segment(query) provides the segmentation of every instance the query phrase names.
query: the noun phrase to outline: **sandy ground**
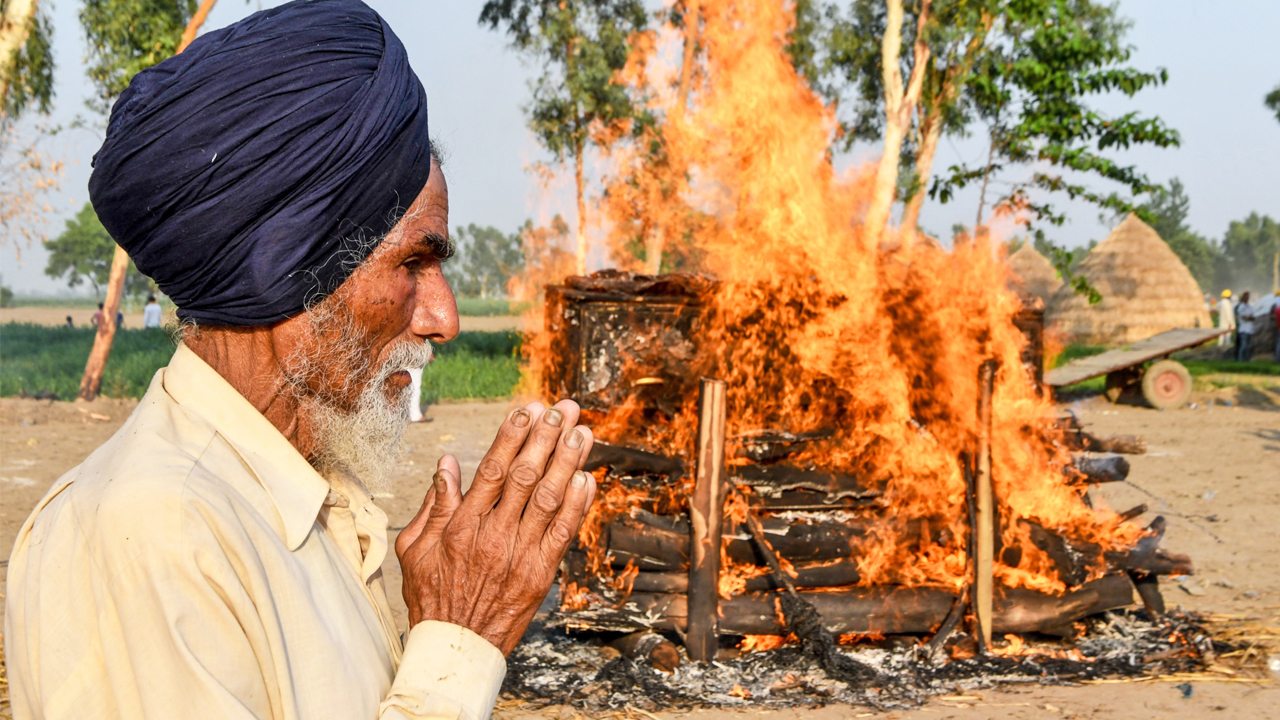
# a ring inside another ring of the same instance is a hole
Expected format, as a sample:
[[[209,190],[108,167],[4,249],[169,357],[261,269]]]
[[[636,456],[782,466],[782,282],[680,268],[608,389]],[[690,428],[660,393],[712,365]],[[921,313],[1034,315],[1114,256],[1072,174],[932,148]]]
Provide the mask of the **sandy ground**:
[[[1096,397],[1070,405],[1089,429],[1099,434],[1136,433],[1147,438],[1150,448],[1146,455],[1132,457],[1132,482],[1104,487],[1096,495],[1121,510],[1143,502],[1170,521],[1164,546],[1193,555],[1199,574],[1181,583],[1163,585],[1168,604],[1196,610],[1246,614],[1273,621],[1280,612],[1280,564],[1276,560],[1280,491],[1280,392],[1224,390],[1197,394],[1193,407],[1163,413],[1139,407],[1113,406]],[[1194,682],[1189,698],[1172,683],[1152,681],[1070,687],[1023,686],[940,698],[917,710],[883,714],[887,718],[1137,718],[1188,717],[1259,718],[1280,717],[1280,691],[1274,683],[1265,685]],[[0,399],[0,558],[8,558],[14,536],[28,512],[55,479],[112,434],[134,406],[132,401],[100,400],[90,404]],[[428,412],[433,421],[412,426],[409,431],[410,457],[394,483],[394,496],[383,500],[395,529],[410,519],[425,489],[436,457],[445,451],[458,455],[468,477],[508,408],[506,402],[436,405]],[[822,720],[877,715],[863,708],[833,706],[817,709],[756,711],[707,711],[692,713],[694,717],[720,719],[741,715]],[[502,717],[578,717],[576,711],[551,707],[531,716],[512,708],[499,711]],[[399,587],[399,573],[392,556],[385,566],[389,589]],[[403,606],[394,590],[392,601],[403,624]]]
[[[48,307],[18,307],[16,308],[0,308],[0,324],[13,322],[18,323],[30,323],[49,326],[63,326],[66,316],[71,316],[76,326],[83,327],[91,326],[90,320],[95,311],[90,308]],[[494,331],[519,328],[519,318],[515,316],[463,316],[460,323],[462,331]],[[125,328],[142,328],[142,311],[125,314]],[[171,310],[165,317],[165,324],[176,322]]]

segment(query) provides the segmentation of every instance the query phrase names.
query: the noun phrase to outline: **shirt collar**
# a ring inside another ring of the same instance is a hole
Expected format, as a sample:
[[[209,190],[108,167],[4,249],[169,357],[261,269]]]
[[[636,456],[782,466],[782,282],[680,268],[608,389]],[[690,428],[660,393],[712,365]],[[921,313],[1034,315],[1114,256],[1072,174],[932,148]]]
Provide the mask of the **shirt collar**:
[[[179,343],[173,358],[163,372],[163,387],[170,396],[186,410],[205,419],[228,441],[251,469],[270,496],[282,521],[285,542],[292,552],[304,542],[315,522],[321,507],[330,489],[329,484],[275,427],[214,369],[183,343]]]

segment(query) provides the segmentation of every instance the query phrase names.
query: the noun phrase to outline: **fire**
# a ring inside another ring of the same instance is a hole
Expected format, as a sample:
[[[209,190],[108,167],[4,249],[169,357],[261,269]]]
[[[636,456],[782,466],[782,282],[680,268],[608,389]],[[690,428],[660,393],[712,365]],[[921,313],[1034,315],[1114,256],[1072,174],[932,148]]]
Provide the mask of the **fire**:
[[[1025,519],[1107,550],[1130,546],[1141,533],[1111,512],[1093,510],[1063,478],[1069,456],[1051,429],[1052,401],[1038,394],[1019,356],[1026,341],[1012,322],[1020,301],[1008,289],[1002,248],[986,233],[976,233],[947,250],[927,238],[869,236],[859,223],[869,195],[871,170],[836,171],[828,151],[836,124],[832,113],[791,66],[783,46],[793,20],[788,4],[770,0],[706,3],[700,46],[703,56],[685,109],[664,86],[662,35],[639,44],[628,72],[665,120],[656,130],[665,152],[660,161],[633,148],[620,148],[611,156],[616,175],[605,204],[620,240],[658,234],[684,263],[720,281],[702,319],[698,353],[688,372],[728,381],[730,436],[764,428],[800,433],[830,431],[830,439],[815,443],[795,461],[853,474],[881,491],[883,507],[873,531],[851,549],[862,583],[961,588],[969,577],[965,460],[976,444],[979,364],[990,358],[998,363],[993,400],[992,466],[1003,544],[1022,549],[1015,564],[996,563],[1002,584],[1058,592],[1065,589],[1049,558],[1026,539]],[[696,412],[691,398],[684,411],[657,424],[632,402],[591,420],[599,437],[687,457],[695,434]],[[652,496],[617,484],[604,487],[579,540],[590,554],[603,524]],[[902,530],[918,521],[946,531],[940,540],[904,541]],[[747,574],[726,560],[721,593],[741,593]],[[560,360],[534,341],[530,373]],[[729,515],[740,520],[749,509],[746,500],[730,502]],[[608,567],[598,548],[591,566]],[[678,510],[682,498],[659,501]]]
[[[743,653],[767,651],[777,649],[797,640],[794,634],[786,636],[776,635],[744,635],[738,647]]]

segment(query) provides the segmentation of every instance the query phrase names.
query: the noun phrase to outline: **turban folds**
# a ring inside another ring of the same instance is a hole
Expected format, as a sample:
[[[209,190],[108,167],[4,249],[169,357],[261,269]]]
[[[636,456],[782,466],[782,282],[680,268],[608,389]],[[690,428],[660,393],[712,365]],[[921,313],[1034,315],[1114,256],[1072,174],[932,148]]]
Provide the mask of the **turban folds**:
[[[139,73],[113,106],[104,144],[95,157],[89,187],[92,204],[108,232],[179,307],[179,317],[213,325],[265,326],[299,313],[307,304],[335,290],[374,249],[374,241],[392,227],[425,186],[430,168],[426,93],[409,65],[404,46],[376,12],[358,0],[296,0],[199,37],[183,53]]]

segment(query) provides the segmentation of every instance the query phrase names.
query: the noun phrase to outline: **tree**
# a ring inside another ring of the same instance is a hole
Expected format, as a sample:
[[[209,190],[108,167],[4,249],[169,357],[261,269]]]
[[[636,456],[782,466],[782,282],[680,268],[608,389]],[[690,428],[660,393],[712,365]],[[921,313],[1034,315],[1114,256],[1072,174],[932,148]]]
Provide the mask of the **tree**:
[[[45,271],[50,278],[65,278],[69,287],[75,288],[86,282],[90,285],[96,298],[100,297],[109,277],[114,251],[117,246],[98,218],[91,204],[86,202],[79,212],[67,222],[64,230],[57,238],[45,241],[45,247],[50,251]],[[124,295],[136,297],[151,290],[151,282],[130,263],[126,278]]]
[[[79,15],[88,43],[88,63],[86,71],[96,90],[96,96],[87,102],[92,109],[105,114],[118,95],[122,92],[137,73],[176,54],[181,43],[186,25],[197,11],[197,0],[85,0]]]
[[[1280,85],[1277,85],[1264,99],[1264,104],[1276,114],[1277,121],[1280,121]]]
[[[174,54],[181,53],[193,40],[217,0],[202,0],[197,10],[193,0],[179,0],[177,7],[187,12],[180,36],[170,24],[177,20],[169,11],[173,5],[157,0],[87,0],[80,19],[91,42],[91,76],[97,84],[102,107],[109,107],[110,90],[122,91],[134,74],[145,67],[138,64],[137,57],[151,57],[156,62],[165,58],[147,54],[154,50],[154,45],[145,43],[167,42],[162,37],[178,37]],[[114,250],[104,301],[104,322],[99,324],[80,385],[79,397],[90,401],[97,396],[116,329],[114,320],[131,262],[123,249],[118,246]],[[133,29],[144,25],[148,27],[134,35]],[[151,23],[168,30],[153,30]],[[126,13],[135,13],[131,22]]]
[[[17,237],[30,241],[35,238],[37,222],[49,209],[42,197],[57,187],[62,169],[61,163],[50,160],[39,146],[47,134],[37,130],[33,139],[28,139],[15,121],[31,110],[47,116],[54,93],[53,82],[52,25],[37,0],[7,0],[0,11],[0,242]]]
[[[1214,243],[1191,230],[1186,221],[1189,211],[1190,201],[1180,180],[1174,177],[1167,188],[1158,188],[1152,192],[1150,200],[1137,209],[1138,215],[1151,226],[1179,257],[1205,292],[1213,292],[1221,252]]]
[[[649,19],[642,0],[593,0],[589,2],[566,2],[559,0],[487,0],[478,21],[492,29],[504,28],[516,49],[542,67],[537,80],[533,82],[533,98],[526,108],[530,128],[558,163],[573,161],[577,215],[576,272],[585,274],[587,253],[584,157],[595,136],[614,135],[631,122],[637,112],[625,87],[614,78],[628,61],[630,36],[646,28]]]
[[[1280,287],[1280,223],[1270,217],[1253,212],[1244,221],[1231,221],[1222,242],[1223,260],[1220,269],[1219,279],[1223,286],[1254,290],[1255,295]]]
[[[494,227],[471,225],[456,228],[454,235],[456,257],[445,265],[445,271],[455,289],[460,295],[485,297],[506,296],[508,281],[524,267],[524,257],[520,243],[521,234],[506,234]]]
[[[1134,197],[1147,193],[1154,186],[1135,168],[1106,157],[1107,151],[1137,144],[1176,145],[1178,136],[1159,120],[1130,113],[1110,117],[1088,106],[1088,98],[1116,91],[1129,96],[1166,80],[1165,71],[1144,72],[1126,66],[1132,50],[1123,42],[1128,26],[1113,6],[1089,0],[921,0],[902,6],[899,0],[856,0],[845,10],[813,0],[796,6],[801,15],[791,42],[793,56],[816,88],[837,105],[841,133],[838,147],[847,150],[856,140],[882,140],[886,153],[876,177],[892,177],[891,163],[907,168],[896,188],[905,202],[902,226],[913,230],[926,192],[941,203],[953,200],[957,190],[973,183],[982,183],[977,224],[984,224],[990,204],[1025,211],[1025,219],[1062,223],[1063,217],[1041,196],[1061,192],[1115,210],[1131,210],[1133,199],[1120,193],[1099,191],[1086,184],[1086,177],[1114,182]],[[934,152],[942,135],[970,133],[981,122],[992,140],[988,161],[980,166],[956,165],[932,180]],[[899,100],[890,78],[919,78],[920,88],[910,127],[901,140],[903,106],[910,103],[911,80]],[[993,203],[987,203],[986,192],[998,174],[1007,191]],[[911,53],[895,52],[902,45],[914,48]],[[1013,173],[1029,165],[1032,172]]]

